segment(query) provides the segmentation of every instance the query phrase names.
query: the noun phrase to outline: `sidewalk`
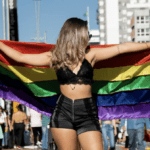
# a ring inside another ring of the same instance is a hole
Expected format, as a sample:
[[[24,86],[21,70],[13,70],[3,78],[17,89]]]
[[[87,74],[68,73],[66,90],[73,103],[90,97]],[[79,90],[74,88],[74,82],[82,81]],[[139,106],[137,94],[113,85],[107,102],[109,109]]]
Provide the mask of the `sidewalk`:
[[[23,150],[31,150],[32,149],[37,150],[41,150],[41,148],[35,148],[32,146],[23,146],[25,147],[20,149]],[[1,149],[4,150],[17,150],[15,148],[13,149]]]

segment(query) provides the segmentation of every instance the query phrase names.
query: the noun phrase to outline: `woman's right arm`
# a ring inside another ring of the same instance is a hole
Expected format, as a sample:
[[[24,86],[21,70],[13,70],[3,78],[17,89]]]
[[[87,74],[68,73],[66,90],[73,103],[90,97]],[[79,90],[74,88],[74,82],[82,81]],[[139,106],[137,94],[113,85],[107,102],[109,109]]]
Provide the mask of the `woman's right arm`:
[[[50,64],[51,56],[51,52],[49,51],[50,52],[46,52],[38,54],[25,54],[21,53],[14,49],[8,46],[1,42],[0,43],[0,50],[6,54],[7,56],[16,61],[20,63],[23,63],[36,66],[49,66]]]

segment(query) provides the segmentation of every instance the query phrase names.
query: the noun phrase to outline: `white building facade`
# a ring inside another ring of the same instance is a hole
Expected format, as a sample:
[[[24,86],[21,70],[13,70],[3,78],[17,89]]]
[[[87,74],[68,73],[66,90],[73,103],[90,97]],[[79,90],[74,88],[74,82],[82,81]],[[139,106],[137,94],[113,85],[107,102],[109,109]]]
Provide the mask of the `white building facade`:
[[[131,28],[133,29],[131,36],[132,34],[131,38],[132,36],[132,41],[134,41],[140,43],[150,42],[150,9],[138,9],[134,11],[134,13],[131,24]]]
[[[150,0],[105,0],[98,0],[99,9],[98,10],[98,15],[100,34],[100,43],[101,45],[106,44],[117,44],[121,43],[130,42],[132,41],[131,37],[132,27],[130,26],[131,22],[133,16],[137,16],[134,18],[136,19],[138,15],[140,16],[140,12],[144,18],[147,19],[148,15],[148,11],[150,7]],[[137,26],[137,29],[140,28],[140,24],[137,25],[137,23],[135,20],[135,29]],[[148,23],[145,23],[143,24],[148,32]],[[137,35],[138,34],[135,34],[135,39]],[[135,33],[137,31],[136,29]]]
[[[98,13],[98,18],[100,34],[100,43],[101,45],[110,44],[119,44],[119,25],[118,8],[118,0],[98,0],[98,6],[99,4]]]

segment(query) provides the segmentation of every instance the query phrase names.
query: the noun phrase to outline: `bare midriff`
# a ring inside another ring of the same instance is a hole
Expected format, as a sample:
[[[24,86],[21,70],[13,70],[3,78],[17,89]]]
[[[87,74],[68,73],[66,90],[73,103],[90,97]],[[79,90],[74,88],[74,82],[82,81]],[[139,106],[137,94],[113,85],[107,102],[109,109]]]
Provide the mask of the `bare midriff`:
[[[77,84],[66,85],[68,84],[64,85],[60,85],[60,89],[62,94],[67,97],[73,100],[80,99],[88,98],[92,97],[92,91],[91,93],[92,88],[91,85]],[[74,86],[72,87],[76,86],[75,87],[73,91],[70,86]]]

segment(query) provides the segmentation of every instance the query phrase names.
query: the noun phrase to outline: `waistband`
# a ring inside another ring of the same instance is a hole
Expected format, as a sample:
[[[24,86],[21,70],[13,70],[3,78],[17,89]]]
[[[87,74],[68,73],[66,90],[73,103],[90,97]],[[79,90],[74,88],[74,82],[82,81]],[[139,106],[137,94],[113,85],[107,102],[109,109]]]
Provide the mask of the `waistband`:
[[[58,99],[57,102],[57,103],[62,102],[70,104],[72,104],[72,103],[80,105],[80,104],[93,103],[97,101],[92,97],[77,99],[73,100],[69,98],[62,94],[61,94]]]

